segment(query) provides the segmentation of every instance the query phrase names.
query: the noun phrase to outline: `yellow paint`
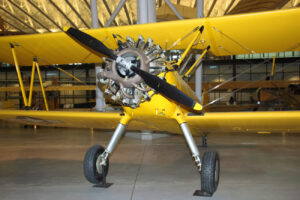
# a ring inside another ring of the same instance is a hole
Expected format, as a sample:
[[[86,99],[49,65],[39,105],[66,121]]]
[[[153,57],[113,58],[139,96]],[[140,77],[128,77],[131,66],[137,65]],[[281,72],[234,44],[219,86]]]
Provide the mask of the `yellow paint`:
[[[70,27],[66,26],[63,27],[64,32],[67,32],[68,31]]]
[[[207,52],[207,49],[205,49],[198,59],[197,59],[187,72],[186,72],[184,76],[187,77],[192,71],[195,67],[200,61]]]
[[[196,34],[185,50],[183,54],[181,56],[177,64],[179,66],[180,66],[182,62],[185,58],[188,53],[199,36],[201,34],[199,30],[196,32]]]
[[[129,130],[145,130],[163,131],[175,133],[181,133],[178,125],[187,121],[193,133],[212,132],[232,132],[234,126],[241,132],[259,132],[263,130],[269,130],[273,132],[300,132],[300,111],[242,112],[219,113],[189,114],[203,108],[199,103],[195,104],[194,111],[181,107],[171,100],[159,94],[155,94],[150,101],[142,103],[135,109],[124,107],[124,115],[117,113],[73,112],[58,112],[52,111],[48,112],[38,111],[14,111],[0,110],[0,118],[15,122],[22,122],[52,126],[110,129],[114,129],[118,122],[128,125]],[[184,20],[180,21],[130,26],[95,29],[85,31],[100,40],[108,36],[107,42],[113,41],[112,34],[128,35],[136,39],[140,33],[146,38],[150,37],[163,47],[167,38],[170,43],[193,29],[195,25],[204,24],[210,24],[204,28],[203,38],[208,46],[212,42],[211,51],[217,55],[229,55],[225,48],[234,54],[249,53],[246,49],[241,47],[237,42],[256,52],[276,52],[291,48],[295,50],[300,50],[300,46],[294,46],[299,43],[300,26],[297,22],[300,16],[300,8],[296,9],[221,17],[216,18]],[[45,59],[49,63],[56,64],[75,62],[86,62],[95,63],[100,60],[93,55],[86,58],[89,52],[62,33],[4,37],[0,37],[0,47],[4,47],[0,54],[0,61],[5,58],[5,44],[9,41],[16,41],[28,49],[38,41],[39,51],[31,51]],[[169,84],[173,85],[195,100],[197,99],[195,94],[176,72],[168,72],[165,79]],[[22,56],[22,62],[25,66],[27,62],[25,57],[31,54],[21,48],[17,48]],[[186,48],[194,38],[188,38],[180,43],[178,48]],[[236,42],[222,36],[216,29],[232,37]],[[40,77],[38,64],[37,69]],[[205,48],[199,44],[200,48]]]
[[[46,95],[44,89],[41,75],[39,65],[37,61],[35,61],[35,63],[37,70],[40,84],[43,97],[46,110],[47,111],[49,111],[48,106]]]
[[[258,131],[257,134],[271,134],[271,132],[269,131]]]
[[[275,64],[276,55],[274,55],[273,58],[272,68],[271,77],[273,77],[274,76]]]
[[[126,125],[128,124],[131,119],[131,118],[130,114],[129,114],[125,112],[121,118],[120,121],[121,124]]]
[[[34,81],[35,69],[35,61],[33,61],[32,66],[32,70],[30,83],[29,96],[28,102],[28,106],[31,107],[32,98],[33,88]]]
[[[203,107],[202,106],[201,104],[197,103],[196,103],[193,108],[193,110],[200,111],[201,111]]]
[[[205,25],[201,37],[205,44],[199,44],[192,48],[202,49],[211,44],[210,52],[217,56],[224,56],[234,54],[249,54],[249,51],[222,35],[213,28],[213,26],[244,46],[258,53],[290,51],[300,51],[299,37],[300,33],[300,8],[292,8],[294,9],[272,11],[257,13],[249,13],[238,15],[230,15],[221,17],[184,20],[125,26],[103,28],[86,30],[85,32],[102,41],[106,38],[104,44],[116,50],[117,46],[111,34],[118,34],[124,37],[129,36],[136,40],[140,34],[145,38],[152,38],[154,42],[164,48],[167,40],[170,45],[193,30],[196,26]],[[97,63],[102,60],[96,55],[91,55],[90,52],[77,43],[63,32],[50,33],[14,36],[8,36],[0,37],[0,62],[13,63],[9,47],[10,42],[18,43],[21,46],[15,47],[18,55],[20,65],[32,66],[32,56],[42,57],[39,61],[40,65],[80,63]],[[177,49],[186,49],[194,35],[190,35],[174,48]]]
[[[11,49],[15,65],[16,70],[19,83],[21,90],[22,95],[24,104],[25,106],[29,105],[27,103],[27,99],[26,94],[24,88],[23,82],[20,70],[18,60],[16,54],[15,49],[12,43],[11,45]]]

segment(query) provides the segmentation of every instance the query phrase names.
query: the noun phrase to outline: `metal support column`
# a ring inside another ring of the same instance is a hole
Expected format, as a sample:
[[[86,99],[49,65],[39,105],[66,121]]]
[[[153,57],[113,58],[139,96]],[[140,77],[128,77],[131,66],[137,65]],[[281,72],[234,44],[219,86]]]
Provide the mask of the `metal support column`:
[[[156,1],[154,0],[148,0],[148,23],[151,23],[156,22]]]
[[[144,24],[148,23],[148,0],[137,0],[137,7],[138,19],[138,23],[140,24]]]
[[[106,104],[105,103],[105,99],[103,95],[103,93],[98,86],[99,81],[98,80],[96,75],[96,87],[95,91],[96,95],[96,104],[94,108],[97,111],[105,111]],[[97,28],[99,27],[98,20],[97,0],[91,0],[90,3],[92,19],[92,26],[93,28]],[[97,71],[99,71],[101,67],[97,67],[97,65],[95,65],[95,73],[97,76]]]
[[[96,92],[96,104],[94,108],[97,111],[104,112],[105,110],[106,105],[104,95],[103,97],[103,92],[100,90],[99,85],[100,83],[98,77],[97,79],[97,74],[101,72],[102,69],[101,66],[100,66],[96,64],[95,66],[96,82],[96,90],[95,88]]]
[[[203,7],[204,9],[203,0],[197,0],[197,18],[203,18],[204,17],[203,10],[204,10]]]
[[[116,16],[117,16],[121,9],[124,5],[126,2],[126,0],[121,0],[112,14],[110,18],[105,26],[105,27],[109,27],[114,20]]]
[[[98,15],[97,4],[97,0],[91,0],[90,2],[92,22],[92,28],[97,28],[99,27],[98,20]]]
[[[202,102],[202,79],[203,69],[203,65],[201,62],[195,73],[195,90],[196,96],[197,96],[199,101]],[[204,16],[203,12],[204,8],[203,0],[197,0],[197,18],[203,18]],[[197,57],[201,56],[199,55],[195,56]]]

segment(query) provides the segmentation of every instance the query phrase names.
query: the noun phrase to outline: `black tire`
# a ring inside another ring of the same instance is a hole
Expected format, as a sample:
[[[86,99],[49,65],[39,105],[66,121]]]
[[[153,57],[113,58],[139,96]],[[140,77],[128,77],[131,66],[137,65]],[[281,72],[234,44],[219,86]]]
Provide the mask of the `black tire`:
[[[216,190],[218,186],[219,181],[220,167],[220,163],[219,156],[217,152],[205,152],[202,159],[201,176],[201,190],[204,192],[211,194],[213,194]]]
[[[109,159],[107,159],[106,166],[103,166],[102,169],[102,173],[100,173],[97,171],[96,162],[98,158],[104,151],[105,150],[104,147],[103,147],[99,145],[93,145],[86,153],[84,159],[84,175],[89,182],[94,184],[98,184],[102,182],[105,177],[107,176],[109,167]]]

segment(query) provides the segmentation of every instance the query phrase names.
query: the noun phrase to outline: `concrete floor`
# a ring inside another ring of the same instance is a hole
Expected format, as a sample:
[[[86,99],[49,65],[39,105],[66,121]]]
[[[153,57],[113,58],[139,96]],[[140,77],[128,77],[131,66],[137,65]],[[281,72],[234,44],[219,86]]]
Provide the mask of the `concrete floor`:
[[[300,161],[299,157],[300,147],[300,134],[274,135],[233,134],[209,135],[209,149],[218,150],[221,158],[221,175],[219,188],[212,198],[191,196],[195,189],[199,189],[200,183],[200,177],[185,144],[183,137],[174,135],[157,139],[147,142],[129,137],[123,138],[117,149],[110,158],[111,165],[107,181],[115,183],[109,189],[95,188],[84,179],[82,161],[86,150],[93,144],[107,144],[111,134],[96,130],[92,135],[90,130],[81,129],[39,128],[36,133],[33,129],[26,129],[16,126],[1,124],[0,129],[0,200],[23,199],[38,200],[68,199],[72,200],[77,199],[120,199],[124,200],[131,199],[137,200],[164,199],[220,199],[224,200],[245,199],[279,199],[300,199]],[[200,138],[196,138],[198,144],[202,144]]]

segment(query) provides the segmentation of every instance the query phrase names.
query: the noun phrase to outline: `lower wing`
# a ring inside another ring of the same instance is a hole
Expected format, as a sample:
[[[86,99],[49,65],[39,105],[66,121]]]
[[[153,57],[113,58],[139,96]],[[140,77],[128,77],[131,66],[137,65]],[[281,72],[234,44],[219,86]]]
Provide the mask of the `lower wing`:
[[[193,115],[187,116],[187,122],[190,126],[195,132],[217,132],[247,132],[264,133],[287,132],[300,133],[300,111],[265,111],[261,112],[220,112],[206,113],[202,116],[198,115]]]
[[[198,134],[212,132],[218,133],[221,132],[251,132],[260,133],[287,132],[300,133],[300,111],[266,111],[264,112],[224,112],[206,113],[203,115],[199,115],[187,114],[186,120],[194,134]],[[0,119],[12,122],[27,124],[46,126],[61,127],[92,128],[97,128],[111,130],[115,129],[121,118],[121,114],[116,112],[112,113],[86,112],[44,111],[26,111],[0,110]],[[170,118],[152,117],[142,118],[137,119],[133,118],[128,127],[129,130],[148,130],[161,131],[173,133],[181,133],[180,129],[176,121]]]

